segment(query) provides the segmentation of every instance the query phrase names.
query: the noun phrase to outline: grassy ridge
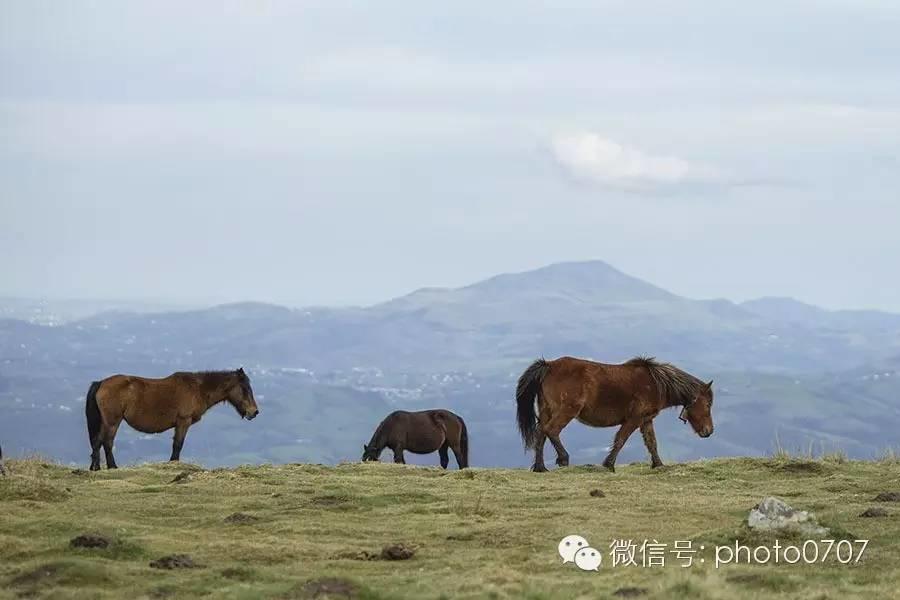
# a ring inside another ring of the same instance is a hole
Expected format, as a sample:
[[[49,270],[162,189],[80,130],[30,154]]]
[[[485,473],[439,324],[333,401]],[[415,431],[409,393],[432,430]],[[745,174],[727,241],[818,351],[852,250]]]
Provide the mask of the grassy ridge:
[[[451,471],[389,464],[293,465],[206,470],[188,465],[159,464],[91,473],[33,460],[10,461],[11,476],[0,480],[0,597],[97,598],[143,597],[290,598],[315,597],[317,588],[308,581],[332,576],[359,598],[538,598],[621,597],[623,588],[641,588],[644,598],[889,598],[900,588],[900,504],[871,502],[876,493],[900,490],[900,465],[897,461],[857,462],[777,458],[698,461],[653,471],[644,465],[623,465],[615,475],[590,467],[572,467],[543,475],[516,470]],[[871,540],[860,564],[772,565],[713,565],[713,545],[732,543],[736,537],[753,544],[775,541],[748,534],[742,527],[749,508],[769,493],[812,511],[839,535]],[[682,568],[668,555],[666,567],[610,567],[609,543],[616,538],[657,540],[671,548],[676,540],[693,540],[695,548],[706,545],[691,568]],[[600,572],[583,572],[559,559],[555,545],[567,534],[581,534],[605,554]],[[202,568],[165,571],[148,567],[151,560],[173,553],[189,553]],[[416,555],[405,561],[370,560],[384,545],[399,542],[416,548]],[[93,531],[113,540],[107,549],[70,549],[70,538]],[[889,509],[887,518],[861,518],[858,514],[874,504]],[[225,522],[236,511],[257,518],[246,523]],[[589,495],[599,487],[605,497]]]

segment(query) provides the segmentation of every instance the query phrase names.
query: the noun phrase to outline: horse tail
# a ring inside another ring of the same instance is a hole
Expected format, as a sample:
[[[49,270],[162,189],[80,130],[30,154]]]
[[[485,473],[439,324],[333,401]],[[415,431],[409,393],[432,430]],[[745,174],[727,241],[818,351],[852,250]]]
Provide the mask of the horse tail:
[[[469,466],[468,455],[468,438],[467,427],[464,420],[460,417],[457,416],[460,424],[460,440],[461,460],[460,469],[465,468]]]
[[[102,425],[102,416],[96,398],[96,394],[102,382],[98,381],[93,381],[86,396],[86,410],[85,408],[90,443],[93,445],[95,439],[99,436]]]
[[[543,381],[550,368],[549,363],[542,358],[535,361],[523,372],[518,381],[516,393],[518,427],[526,449],[534,447],[538,423],[538,417],[536,409],[536,403],[540,398]]]

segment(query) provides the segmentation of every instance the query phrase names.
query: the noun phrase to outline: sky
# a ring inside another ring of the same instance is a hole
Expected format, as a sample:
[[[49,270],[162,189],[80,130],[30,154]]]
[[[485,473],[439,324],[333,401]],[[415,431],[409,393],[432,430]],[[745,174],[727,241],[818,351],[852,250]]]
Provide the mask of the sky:
[[[2,0],[0,9],[0,295],[218,302],[256,300],[292,305],[371,304],[426,286],[461,286],[501,272],[523,271],[559,261],[601,259],[634,276],[688,297],[742,300],[762,296],[790,296],[830,308],[900,308],[900,2],[856,0],[724,2],[391,2],[288,2],[233,0],[214,2],[60,2]]]

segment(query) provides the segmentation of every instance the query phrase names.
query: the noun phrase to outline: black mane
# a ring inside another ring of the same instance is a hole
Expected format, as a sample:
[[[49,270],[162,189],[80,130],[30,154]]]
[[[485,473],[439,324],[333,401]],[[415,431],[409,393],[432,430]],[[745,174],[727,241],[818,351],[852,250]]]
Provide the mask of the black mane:
[[[658,362],[654,357],[638,356],[629,360],[626,364],[645,367],[653,380],[661,397],[666,401],[667,405],[677,405],[690,406],[699,394],[707,384],[696,377],[680,369],[669,363]]]

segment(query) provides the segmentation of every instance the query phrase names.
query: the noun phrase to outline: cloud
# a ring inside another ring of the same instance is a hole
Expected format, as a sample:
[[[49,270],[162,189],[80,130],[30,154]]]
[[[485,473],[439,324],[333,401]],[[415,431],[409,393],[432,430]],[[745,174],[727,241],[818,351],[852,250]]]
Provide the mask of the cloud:
[[[711,167],[670,156],[651,155],[632,147],[625,146],[592,132],[583,131],[556,135],[551,142],[551,150],[555,160],[572,176],[601,186],[632,191],[653,191],[688,184],[726,183],[723,175]]]

